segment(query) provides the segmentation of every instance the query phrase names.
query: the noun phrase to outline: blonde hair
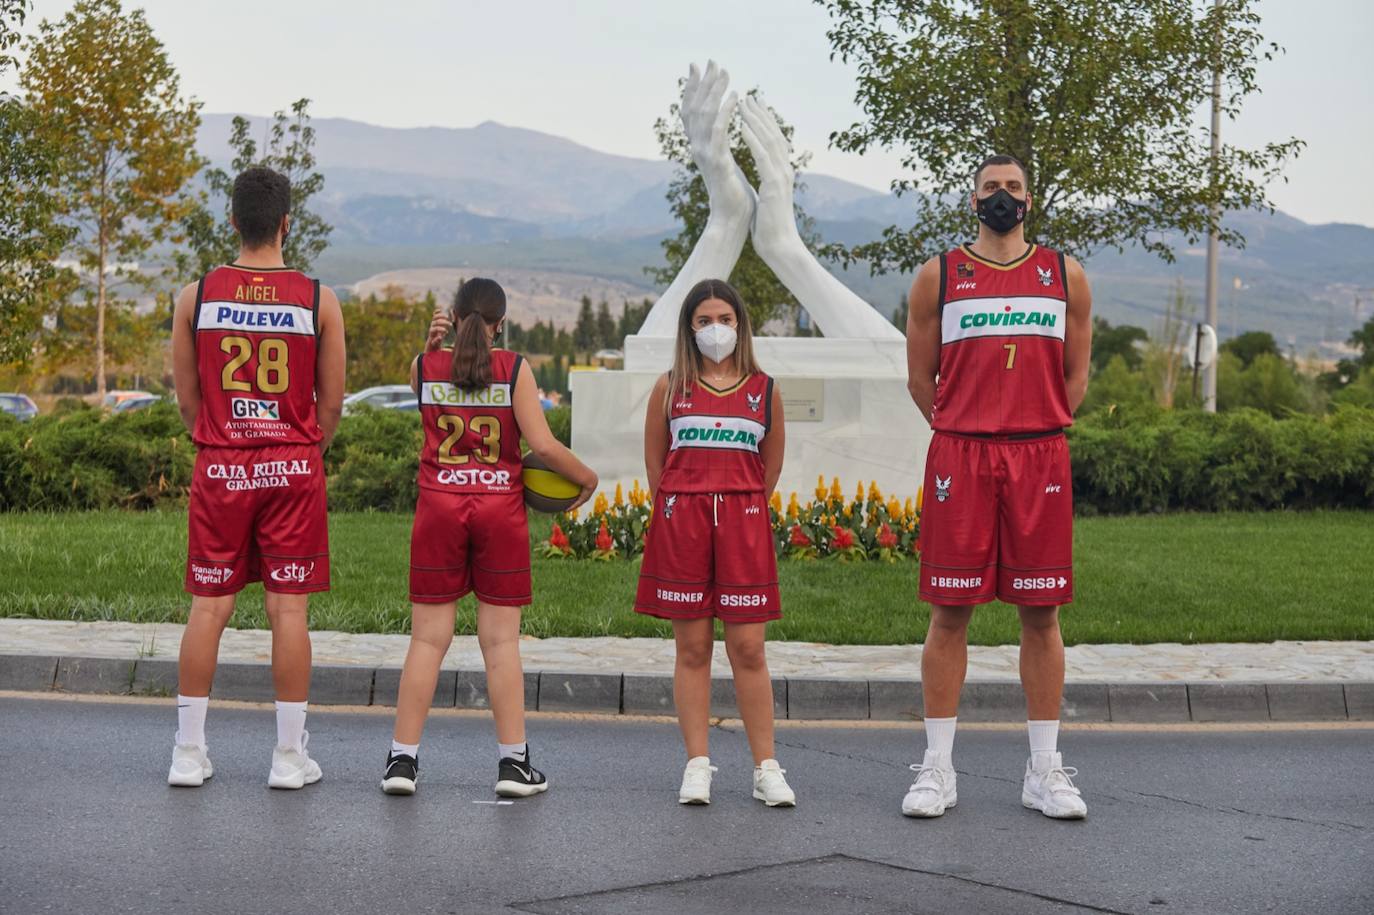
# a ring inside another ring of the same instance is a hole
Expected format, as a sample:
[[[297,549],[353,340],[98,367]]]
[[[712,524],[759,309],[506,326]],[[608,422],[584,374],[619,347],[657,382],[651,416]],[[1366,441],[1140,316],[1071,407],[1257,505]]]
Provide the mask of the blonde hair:
[[[701,379],[703,357],[695,343],[692,321],[696,308],[709,299],[719,299],[730,305],[735,315],[737,327],[737,341],[734,353],[735,364],[743,377],[762,373],[753,351],[751,321],[738,293],[727,281],[716,279],[705,279],[693,286],[685,296],[679,317],[672,366],[669,372],[664,404],[665,413],[670,412],[671,404],[675,398],[686,395]]]

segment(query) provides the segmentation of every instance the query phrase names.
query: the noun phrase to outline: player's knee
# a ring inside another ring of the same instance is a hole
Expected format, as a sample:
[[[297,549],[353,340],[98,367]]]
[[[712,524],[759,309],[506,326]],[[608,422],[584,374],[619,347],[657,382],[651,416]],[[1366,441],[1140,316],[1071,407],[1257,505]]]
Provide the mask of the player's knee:
[[[738,643],[727,643],[727,653],[731,663],[732,669],[753,672],[761,671],[766,669],[766,658],[765,643],[761,640]]]
[[[930,624],[930,629],[944,634],[955,635],[966,633],[972,614],[972,607],[935,607],[932,612]]]
[[[233,595],[221,597],[198,597],[193,600],[191,611],[192,616],[198,617],[222,628],[226,626],[236,607]]]
[[[1018,607],[1022,632],[1034,635],[1047,635],[1059,630],[1058,607]]]
[[[708,641],[703,643],[680,643],[677,646],[676,656],[678,665],[693,669],[709,668],[711,664],[713,651],[713,643]]]

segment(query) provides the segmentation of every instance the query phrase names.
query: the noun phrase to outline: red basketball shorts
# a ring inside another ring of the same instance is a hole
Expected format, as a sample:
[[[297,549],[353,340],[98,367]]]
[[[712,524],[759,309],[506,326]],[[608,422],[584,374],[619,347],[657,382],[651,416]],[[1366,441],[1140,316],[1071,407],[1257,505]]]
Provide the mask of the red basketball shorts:
[[[716,617],[727,623],[767,622],[781,617],[775,550],[767,500],[762,492],[721,493],[659,493],[655,495],[654,511],[648,532],[634,611],[667,619],[695,619]]]
[[[412,533],[410,560],[410,600],[417,603],[438,604],[454,601],[472,592],[483,603],[506,606],[525,606],[532,602],[528,524],[522,492],[491,494],[450,493],[422,488],[418,499]]]
[[[325,479],[320,447],[294,444],[246,448],[200,447],[197,453],[189,503],[188,560],[184,588],[194,595],[215,596],[238,593],[247,583],[261,580],[268,592],[301,593],[329,590],[330,578]]]
[[[1056,606],[1071,602],[1073,593],[1072,546],[1072,494],[1069,450],[1062,432],[1028,440],[986,439],[936,432],[930,445],[925,468],[923,505],[920,520],[920,597],[930,603],[953,606],[985,603],[995,598],[1015,605]]]

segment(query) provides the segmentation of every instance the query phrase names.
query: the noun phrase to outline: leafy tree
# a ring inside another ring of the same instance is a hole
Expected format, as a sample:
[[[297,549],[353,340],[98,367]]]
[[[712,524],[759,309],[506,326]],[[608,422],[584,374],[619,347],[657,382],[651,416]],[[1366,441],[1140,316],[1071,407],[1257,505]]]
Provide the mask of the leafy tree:
[[[581,298],[581,305],[573,332],[573,344],[578,352],[589,352],[595,347],[597,339],[597,326],[592,303],[589,297],[585,295]]]
[[[1096,372],[1089,385],[1080,413],[1088,414],[1105,408],[1139,406],[1152,402],[1154,395],[1147,379],[1141,372],[1131,367],[1122,353],[1116,353],[1111,356],[1102,369]]]
[[[83,289],[95,316],[95,371],[98,396],[106,391],[106,310],[125,307],[130,303],[110,298],[110,277],[122,278],[134,285],[151,285],[155,278],[139,270],[135,263],[149,254],[154,245],[170,238],[187,208],[178,193],[202,163],[193,149],[201,104],[181,98],[178,76],[141,10],[124,13],[118,0],[81,0],[58,22],[42,21],[19,80],[37,120],[39,137],[58,149],[55,205],[77,231],[66,250],[81,264]]]
[[[374,295],[364,300],[354,300],[342,303],[344,322],[349,331],[347,358],[347,375],[351,387],[355,390],[375,385],[406,383],[410,363],[423,347],[425,335],[435,304],[432,294],[417,300],[408,299],[397,287],[387,287],[380,299]]]
[[[635,334],[642,325],[653,305],[652,300],[644,299],[641,303],[634,305],[627,301],[623,304],[621,314],[617,321],[614,346],[618,348],[623,348],[625,337]]]
[[[1311,412],[1313,404],[1294,368],[1289,362],[1274,354],[1260,354],[1247,366],[1243,365],[1240,356],[1228,352],[1220,355],[1218,367],[1218,406],[1224,409],[1251,407],[1279,417],[1295,412]]]
[[[927,257],[965,238],[974,221],[967,206],[975,168],[989,153],[1011,153],[1027,165],[1034,204],[1027,220],[1028,236],[1077,256],[1133,244],[1172,261],[1174,237],[1191,243],[1215,227],[1223,244],[1241,248],[1245,239],[1234,226],[1213,226],[1212,205],[1227,211],[1271,208],[1264,187],[1304,144],[1292,138],[1251,150],[1226,143],[1214,165],[1209,155],[1209,135],[1197,129],[1196,115],[1210,100],[1213,68],[1222,73],[1224,114],[1234,119],[1246,97],[1257,91],[1256,66],[1282,50],[1262,37],[1254,0],[1225,0],[1219,8],[1186,0],[1141,0],[1132,4],[1076,0],[818,0],[830,13],[832,55],[858,68],[856,99],[866,118],[831,136],[834,146],[851,153],[889,147],[903,150],[903,167],[916,176],[893,182],[897,193],[913,192],[916,221],[910,228],[889,227],[878,242],[826,249],[845,260],[868,259],[876,270],[915,270]]]
[[[56,181],[59,150],[39,128],[38,114],[21,98],[0,91],[0,363],[22,368],[29,362],[49,301],[69,291],[75,275],[55,264],[76,229],[61,223]],[[16,63],[9,51],[20,41],[20,31],[31,5],[30,0],[0,0],[0,77],[4,77]]]
[[[1145,344],[1150,337],[1146,329],[1133,325],[1112,325],[1104,318],[1094,316],[1091,361],[1093,372],[1098,373],[1104,370],[1113,357],[1120,356],[1129,369],[1138,370],[1142,364],[1142,354],[1138,344]]]
[[[1240,359],[1242,367],[1247,367],[1260,355],[1270,355],[1281,358],[1281,352],[1276,341],[1271,333],[1262,331],[1249,331],[1228,340],[1221,344],[1220,350],[1232,353]]]
[[[679,117],[680,105],[676,102],[670,107],[668,117],[656,120],[654,129],[663,155],[679,167],[666,192],[670,210],[681,227],[677,235],[663,240],[665,266],[646,268],[646,272],[659,284],[669,285],[686,262],[705,227],[709,213],[709,199],[704,182],[691,158],[689,145]],[[742,297],[756,332],[767,322],[785,312],[794,312],[801,306],[753,249],[752,240],[746,240],[738,260],[728,279]],[[743,139],[737,114],[730,123],[730,141],[733,157],[752,186],[758,187],[759,175],[751,153]],[[799,228],[804,242],[814,251],[820,243],[812,222],[799,205],[795,205]],[[794,181],[794,190],[804,189],[800,174],[810,158],[805,154],[794,154],[793,166],[798,176]],[[780,126],[790,141],[793,133],[792,127],[784,123]]]
[[[596,331],[597,341],[600,348],[616,348],[620,345],[616,335],[616,320],[611,316],[608,302],[603,299],[598,306],[596,316]]]
[[[292,104],[289,118],[285,111],[275,112],[261,156],[256,141],[251,137],[252,123],[240,115],[233,119],[229,144],[233,154],[229,171],[213,166],[204,172],[205,189],[200,190],[183,222],[188,248],[176,256],[181,277],[188,281],[222,264],[230,262],[239,254],[239,240],[229,221],[233,181],[238,174],[253,166],[266,166],[286,176],[291,182],[291,223],[282,254],[287,265],[307,272],[327,246],[332,227],[308,207],[310,199],[324,188],[324,176],[317,171],[314,152],[315,130],[310,124],[309,99],[303,97]]]

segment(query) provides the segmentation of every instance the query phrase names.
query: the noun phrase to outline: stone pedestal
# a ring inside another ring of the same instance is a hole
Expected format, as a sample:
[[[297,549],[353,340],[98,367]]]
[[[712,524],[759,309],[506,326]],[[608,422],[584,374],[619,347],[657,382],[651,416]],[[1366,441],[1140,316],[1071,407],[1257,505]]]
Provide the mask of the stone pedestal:
[[[753,340],[761,368],[775,378],[785,403],[787,439],[784,466],[778,488],[785,500],[794,490],[804,503],[816,485],[817,475],[840,478],[848,498],[858,482],[876,481],[884,493],[903,498],[917,494],[931,432],[907,392],[904,341],[815,338],[757,338]],[[628,487],[635,478],[644,483],[643,432],[647,398],[656,380],[670,365],[673,342],[670,338],[628,337],[624,371],[579,371],[570,376],[573,404],[572,449],[600,474],[603,489],[612,491],[618,481]]]

